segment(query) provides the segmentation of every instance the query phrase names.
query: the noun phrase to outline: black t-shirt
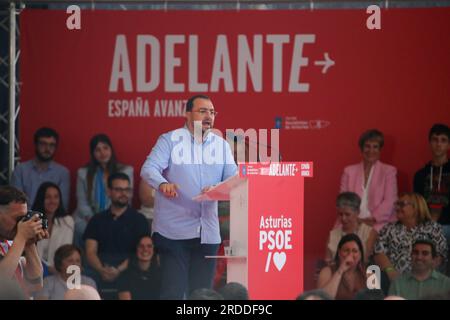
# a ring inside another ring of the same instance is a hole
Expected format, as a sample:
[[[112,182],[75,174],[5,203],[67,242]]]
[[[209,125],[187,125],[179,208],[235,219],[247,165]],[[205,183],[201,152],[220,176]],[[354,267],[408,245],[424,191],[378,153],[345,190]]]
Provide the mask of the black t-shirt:
[[[438,222],[445,225],[450,224],[450,161],[449,161],[441,167],[432,166],[430,162],[423,168],[421,170],[417,171],[414,177],[414,192],[421,194],[425,199],[431,211],[435,208],[442,210]],[[431,178],[431,171],[433,175]]]
[[[119,217],[115,220],[110,210],[103,211],[93,216],[89,222],[83,236],[83,240],[92,239],[98,241],[98,249],[97,253],[103,264],[107,264],[116,267],[135,252],[137,243],[142,236],[150,233],[148,223],[146,219],[143,215],[132,208],[128,207],[126,211]]]
[[[160,295],[161,281],[160,267],[158,266],[156,262],[153,261],[148,271],[141,271],[135,263],[131,263],[128,269],[122,273],[118,280],[118,288],[119,292],[129,291],[133,300],[158,300]]]

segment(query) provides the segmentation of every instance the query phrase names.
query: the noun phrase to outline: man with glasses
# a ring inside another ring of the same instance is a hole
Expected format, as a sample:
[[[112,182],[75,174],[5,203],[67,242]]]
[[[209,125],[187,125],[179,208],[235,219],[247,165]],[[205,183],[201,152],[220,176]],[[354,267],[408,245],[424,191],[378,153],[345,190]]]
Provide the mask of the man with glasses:
[[[59,164],[53,160],[59,141],[59,134],[53,129],[44,127],[37,130],[34,135],[35,153],[35,158],[20,164],[16,168],[13,173],[11,184],[27,194],[29,201],[28,205],[31,206],[34,202],[37,191],[42,183],[49,181],[58,185],[61,191],[63,204],[67,210],[69,203],[70,181],[70,176],[69,171],[66,167]]]
[[[137,243],[142,236],[150,232],[147,220],[143,215],[129,206],[129,200],[132,193],[132,189],[130,185],[130,180],[127,174],[119,172],[113,174],[108,177],[108,195],[111,200],[111,205],[109,209],[93,216],[87,226],[83,238],[86,244],[86,254],[88,263],[95,271],[94,277],[103,299],[117,299],[117,280],[120,273],[127,269],[129,256],[134,253]]]
[[[153,239],[161,259],[162,280],[161,299],[185,299],[193,291],[200,288],[212,288],[216,259],[209,259],[204,256],[215,256],[221,241],[219,227],[217,201],[197,202],[191,199],[199,194],[208,190],[213,186],[236,174],[237,169],[230,146],[223,138],[211,132],[217,113],[210,98],[204,95],[195,95],[188,100],[186,106],[186,122],[184,127],[161,135],[141,169],[141,177],[156,190],[155,203],[155,215],[153,223]]]

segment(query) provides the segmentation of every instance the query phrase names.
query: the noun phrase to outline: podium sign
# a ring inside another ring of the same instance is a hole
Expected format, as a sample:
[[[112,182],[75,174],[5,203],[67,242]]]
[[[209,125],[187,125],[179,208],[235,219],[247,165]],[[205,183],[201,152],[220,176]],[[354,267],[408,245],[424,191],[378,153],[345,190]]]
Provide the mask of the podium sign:
[[[239,165],[239,175],[230,178],[206,192],[194,197],[196,201],[230,200],[230,241],[231,247],[227,248],[231,255],[221,256],[211,256],[206,258],[227,258],[227,282],[239,282],[248,288],[250,299],[293,299],[303,291],[304,239],[304,178],[313,176],[313,162],[282,163],[247,163]]]
[[[312,177],[312,163],[302,163],[241,164],[239,168],[240,178],[248,178],[248,288],[251,299],[293,299],[303,290],[304,240],[304,177]]]

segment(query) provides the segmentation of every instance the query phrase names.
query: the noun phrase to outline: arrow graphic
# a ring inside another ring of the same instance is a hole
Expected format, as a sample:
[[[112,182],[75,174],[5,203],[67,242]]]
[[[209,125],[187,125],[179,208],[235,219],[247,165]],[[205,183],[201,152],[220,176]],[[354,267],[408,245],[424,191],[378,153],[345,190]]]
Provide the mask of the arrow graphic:
[[[322,69],[322,74],[324,74],[327,72],[328,68],[336,64],[335,63],[335,62],[329,58],[329,56],[327,52],[324,53],[324,59],[326,60],[320,61],[316,61],[313,63],[317,66],[324,66]]]

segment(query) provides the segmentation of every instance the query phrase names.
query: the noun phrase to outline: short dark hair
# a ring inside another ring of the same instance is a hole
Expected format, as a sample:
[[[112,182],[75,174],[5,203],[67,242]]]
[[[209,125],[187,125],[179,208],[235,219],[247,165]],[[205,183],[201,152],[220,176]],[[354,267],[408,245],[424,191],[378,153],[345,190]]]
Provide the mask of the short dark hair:
[[[422,244],[429,245],[431,248],[432,256],[434,259],[437,255],[437,252],[436,247],[433,241],[428,239],[422,238],[421,239],[417,239],[413,244],[412,249],[418,244]]]
[[[189,300],[224,300],[224,298],[219,293],[212,289],[204,288],[194,290],[191,294],[190,293]]]
[[[361,199],[358,194],[357,194],[353,192],[343,192],[338,195],[338,196],[336,200],[336,207],[338,208],[349,207],[354,211],[359,212],[360,207],[361,203]]]
[[[130,183],[130,179],[127,174],[126,174],[122,172],[118,172],[111,174],[108,178],[107,184],[108,188],[112,188],[113,181],[116,180],[125,180],[129,182],[127,183]]]
[[[36,145],[41,137],[51,137],[55,138],[57,144],[59,141],[59,136],[57,132],[54,129],[46,127],[42,127],[37,130],[34,135],[34,144]]]
[[[66,244],[61,246],[56,250],[54,257],[54,264],[55,268],[58,272],[62,272],[61,267],[62,269],[62,261],[73,254],[73,252],[77,251],[80,255],[81,257],[82,253],[81,250],[77,246],[70,244]]]
[[[0,186],[0,205],[4,205],[2,206],[8,205],[13,202],[22,203],[26,203],[27,201],[27,197],[25,193],[18,189],[12,186]]]
[[[376,129],[371,129],[366,131],[361,135],[359,139],[358,144],[361,150],[363,150],[364,145],[367,141],[371,140],[375,140],[379,141],[380,149],[384,146],[384,136],[382,132]]]
[[[201,98],[202,99],[211,100],[210,97],[209,97],[205,95],[195,95],[188,99],[187,103],[186,104],[186,112],[188,112],[192,111],[194,105],[194,101],[197,99]]]
[[[428,137],[430,141],[432,136],[433,135],[446,135],[449,140],[450,140],[450,129],[447,125],[439,123],[433,125],[429,132],[429,136]]]
[[[249,300],[249,297],[247,288],[241,284],[236,282],[231,282],[229,283],[228,283],[219,290],[219,292],[223,297],[226,300]]]

